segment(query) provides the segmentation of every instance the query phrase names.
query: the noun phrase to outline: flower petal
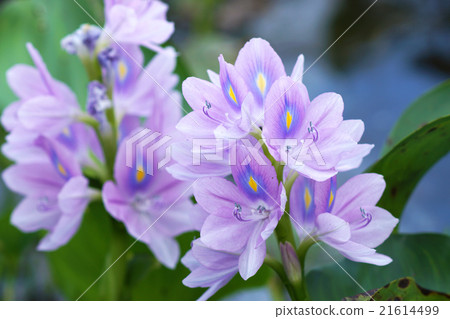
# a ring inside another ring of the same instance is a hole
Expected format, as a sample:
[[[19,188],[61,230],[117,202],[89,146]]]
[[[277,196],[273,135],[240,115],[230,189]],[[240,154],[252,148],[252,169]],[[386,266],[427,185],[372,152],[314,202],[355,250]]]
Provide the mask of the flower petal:
[[[55,201],[43,208],[41,198],[26,197],[28,198],[23,199],[14,210],[11,216],[11,223],[22,231],[25,232],[33,232],[42,229],[51,229],[57,222],[61,213]]]
[[[84,212],[90,200],[90,195],[89,191],[88,186],[89,181],[83,176],[76,176],[67,181],[67,182],[63,187],[58,195],[58,204],[62,212],[67,215],[78,215]]]
[[[242,222],[233,217],[229,218],[217,217],[219,216],[211,215],[206,219],[201,231],[201,239],[206,246],[212,249],[236,253],[240,252],[247,243],[250,236],[253,232],[255,226],[255,222]]]
[[[265,110],[266,114],[264,123],[263,136],[268,139],[268,144],[273,145],[272,139],[279,139],[294,138],[298,136],[305,120],[305,110],[309,104],[309,100],[308,93],[305,86],[300,83],[295,83],[290,77],[282,77],[274,83],[268,94],[265,104]]]
[[[248,201],[234,184],[222,178],[216,177],[210,177],[208,178],[202,178],[194,184],[194,195],[196,200],[201,207],[210,214],[225,218],[233,217],[233,211],[237,202],[241,205],[246,205]]]
[[[254,38],[247,42],[243,48],[240,51],[235,64],[236,70],[241,74],[250,90],[254,96],[259,107],[261,109],[264,103],[265,98],[274,82],[281,77],[286,75],[283,64],[280,58],[272,48],[268,42],[259,38]]]
[[[304,124],[301,130],[303,134],[308,135],[307,128],[312,124],[320,134],[324,130],[337,128],[343,120],[343,116],[344,104],[342,98],[339,94],[333,93],[323,93],[314,99],[311,103],[306,109],[305,120]]]
[[[335,244],[340,244],[349,241],[351,237],[351,233],[349,224],[344,220],[340,218],[329,213],[324,213],[318,215],[316,219],[317,235],[323,241],[332,246]]]
[[[371,219],[369,223],[364,227],[355,229],[352,229],[352,235],[351,240],[357,243],[359,243],[371,248],[375,248],[386,240],[392,232],[395,227],[398,223],[398,219],[394,217],[386,210],[382,208],[376,207],[365,206],[361,208],[364,209],[364,212],[371,215]]]
[[[367,174],[360,174],[350,179],[337,190],[336,199],[332,213],[350,222],[361,217],[361,213],[360,208],[364,206],[375,206],[381,197],[386,186],[383,176],[372,173]]]
[[[180,249],[177,241],[170,237],[166,237],[158,235],[153,231],[150,236],[145,236],[151,238],[148,240],[144,240],[148,245],[150,249],[161,263],[167,267],[171,269],[175,268],[179,258],[180,253]],[[146,235],[150,233],[146,233]],[[151,230],[148,231],[151,232]]]
[[[220,70],[220,79],[223,95],[230,105],[232,110],[239,111],[246,96],[247,96],[248,90],[246,85],[242,77],[236,70],[234,66],[226,62],[225,61],[222,55],[219,56]]]
[[[279,194],[279,185],[276,174],[275,168],[272,166],[259,147],[259,143],[253,138],[241,141],[244,144],[238,144],[236,148],[236,164],[231,166],[232,173],[234,180],[239,188],[249,199],[256,200],[261,199],[267,202],[272,203],[276,200]]]
[[[302,53],[298,58],[292,72],[291,77],[295,82],[299,82],[302,83],[304,70],[304,57]]]
[[[266,254],[266,245],[263,241],[259,246],[257,243],[261,235],[263,225],[264,224],[260,222],[258,226],[254,229],[249,239],[245,249],[241,255],[239,259],[239,271],[242,278],[246,280],[256,274],[256,273],[262,265],[264,261]]]
[[[393,260],[389,257],[378,253],[373,249],[367,247],[363,245],[356,243],[352,241],[349,241],[340,245],[334,245],[333,247],[335,248],[343,255],[347,258],[353,261],[367,263],[382,266],[389,264]]]
[[[31,130],[48,135],[56,135],[71,123],[75,115],[74,110],[68,107],[61,101],[52,96],[40,96],[28,100],[24,102],[18,111],[18,117],[22,125],[28,129]]]

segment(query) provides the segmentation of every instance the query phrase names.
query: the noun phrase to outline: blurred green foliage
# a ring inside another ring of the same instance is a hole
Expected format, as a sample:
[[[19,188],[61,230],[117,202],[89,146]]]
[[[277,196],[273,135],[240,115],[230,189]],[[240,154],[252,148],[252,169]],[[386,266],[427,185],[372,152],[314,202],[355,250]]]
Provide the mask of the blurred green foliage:
[[[396,217],[400,217],[404,207],[418,182],[433,165],[450,151],[450,79],[422,96],[407,109],[398,121],[393,130],[384,149],[383,156],[367,171],[379,173],[385,177],[387,187],[378,205],[388,210]]]
[[[363,292],[357,283],[353,282],[342,269],[343,268],[366,290],[371,290],[375,288],[384,286],[385,284],[402,277],[408,276],[414,278],[417,283],[427,289],[448,293],[450,292],[450,274],[448,270],[448,264],[450,248],[450,237],[445,235],[431,234],[405,235],[394,234],[376,250],[389,256],[394,260],[391,264],[382,267],[366,264],[353,262],[346,259],[339,262],[342,268],[335,264],[311,271],[307,276],[308,287],[313,300],[340,300],[345,296],[352,296]],[[325,247],[328,251],[330,248]]]

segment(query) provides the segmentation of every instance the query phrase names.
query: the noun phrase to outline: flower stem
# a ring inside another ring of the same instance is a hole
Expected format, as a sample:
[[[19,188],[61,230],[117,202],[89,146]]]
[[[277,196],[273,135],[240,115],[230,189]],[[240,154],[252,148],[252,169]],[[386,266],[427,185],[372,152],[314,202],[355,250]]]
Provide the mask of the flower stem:
[[[103,284],[103,290],[106,300],[116,301],[121,300],[124,294],[124,289],[127,271],[127,256],[121,256],[128,247],[127,235],[121,227],[115,223],[113,225],[113,231],[110,251],[106,259],[106,264],[109,268],[112,264],[113,266],[105,276],[105,280]]]
[[[82,60],[81,61],[84,66],[89,79],[89,81],[93,81],[98,80],[96,81],[101,81],[102,77],[101,70],[98,60],[96,59],[98,58],[84,57],[80,59]]]
[[[292,285],[289,280],[285,272],[282,264],[277,260],[269,256],[266,256],[264,263],[273,269],[278,275],[285,287],[289,295],[293,301],[297,301],[301,300],[297,295],[296,290]]]

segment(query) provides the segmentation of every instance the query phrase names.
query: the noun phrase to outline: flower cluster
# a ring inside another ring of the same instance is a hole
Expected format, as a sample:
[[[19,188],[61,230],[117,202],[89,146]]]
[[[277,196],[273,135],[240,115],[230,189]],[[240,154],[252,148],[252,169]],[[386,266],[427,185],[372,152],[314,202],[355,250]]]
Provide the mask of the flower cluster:
[[[196,228],[191,215],[195,209],[185,182],[177,180],[161,169],[152,176],[146,174],[143,167],[130,167],[126,165],[126,141],[130,135],[144,127],[165,134],[171,134],[182,115],[180,94],[174,90],[179,78],[173,73],[176,63],[176,53],[172,47],[160,48],[160,44],[166,41],[173,32],[173,24],[166,20],[167,5],[159,1],[106,1],[105,5],[106,25],[102,28],[86,24],[62,40],[62,46],[67,52],[79,56],[90,75],[85,109],[80,106],[74,93],[64,84],[52,78],[37,50],[29,43],[27,47],[35,66],[17,65],[7,71],[8,83],[19,99],[7,107],[2,117],[2,123],[9,133],[2,152],[17,163],[4,171],[3,178],[9,188],[25,197],[12,214],[11,222],[25,233],[43,229],[49,231],[38,245],[39,250],[53,250],[67,243],[79,228],[87,206],[91,201],[102,199],[107,210],[114,218],[123,223],[130,234],[146,244],[158,259],[168,267],[174,268],[180,256],[178,244],[173,237]],[[142,46],[158,51],[145,67]],[[135,149],[130,156],[137,157]],[[164,155],[156,153],[155,158]]]
[[[357,168],[373,146],[358,143],[365,129],[361,120],[343,120],[343,100],[337,93],[325,93],[310,101],[306,87],[302,84],[303,56],[299,57],[291,75],[287,76],[280,58],[265,40],[252,38],[241,50],[234,65],[226,63],[223,57],[219,56],[220,74],[209,71],[210,82],[195,78],[188,78],[183,84],[183,95],[193,110],[178,123],[177,128],[186,138],[176,145],[175,164],[167,168],[173,175],[182,179],[199,179],[194,189],[195,199],[208,214],[201,228],[201,234],[182,261],[193,272],[183,281],[188,287],[210,287],[202,298],[206,299],[223,286],[237,273],[245,280],[256,273],[266,258],[266,240],[275,232],[279,241],[285,269],[291,268],[286,275],[301,279],[303,263],[290,268],[291,260],[304,260],[307,248],[316,242],[323,242],[333,247],[346,257],[355,261],[383,265],[392,261],[389,257],[376,253],[375,248],[389,236],[398,221],[389,212],[375,206],[385,189],[383,177],[375,174],[365,174],[354,177],[337,190],[336,173]],[[299,243],[298,257],[293,247],[296,242],[291,228],[296,230]],[[198,140],[214,140],[202,148],[194,147]],[[207,160],[192,165],[191,153]],[[233,182],[226,178],[231,173]],[[219,153],[220,157],[210,157]]]
[[[7,73],[7,82],[18,98],[2,114],[2,124],[9,133],[1,151],[15,163],[2,174],[7,187],[25,197],[12,213],[11,222],[24,232],[47,230],[37,249],[46,251],[55,250],[68,242],[79,229],[88,205],[93,201],[102,201],[107,212],[116,220],[124,224],[129,234],[146,245],[163,265],[174,269],[181,255],[175,236],[197,229],[201,233],[182,260],[192,273],[182,282],[188,287],[209,287],[201,298],[206,300],[238,273],[245,280],[253,276],[267,259],[266,241],[275,233],[279,243],[283,266],[292,283],[302,280],[305,254],[309,246],[317,242],[328,244],[353,261],[384,265],[392,261],[389,257],[376,253],[375,248],[387,238],[398,222],[391,214],[376,205],[386,186],[381,175],[365,174],[354,177],[337,189],[336,176],[339,172],[357,168],[373,146],[359,143],[365,126],[361,120],[343,120],[343,99],[336,93],[325,93],[311,100],[302,81],[304,57],[300,55],[291,74],[287,75],[281,59],[266,41],[253,38],[242,48],[234,65],[219,57],[220,73],[208,72],[210,81],[189,77],[182,84],[183,95],[193,111],[182,117],[181,94],[175,90],[179,78],[174,72],[177,55],[173,48],[160,46],[172,35],[175,26],[166,20],[167,5],[158,0],[105,0],[105,27],[84,25],[60,41],[64,51],[80,58],[89,76],[85,108],[69,88],[52,77],[37,50],[29,43],[27,47],[35,66],[15,65]],[[162,137],[170,137],[172,158],[167,159],[167,150],[160,148]],[[145,66],[143,50],[154,50],[154,56]],[[145,140],[135,148],[132,143],[141,138]],[[146,138],[147,131],[156,133]]]

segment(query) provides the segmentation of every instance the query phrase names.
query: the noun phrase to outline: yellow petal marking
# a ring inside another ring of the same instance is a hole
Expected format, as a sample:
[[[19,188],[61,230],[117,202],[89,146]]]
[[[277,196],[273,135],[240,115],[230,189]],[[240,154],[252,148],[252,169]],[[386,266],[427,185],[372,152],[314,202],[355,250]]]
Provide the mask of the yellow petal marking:
[[[140,183],[145,178],[145,174],[144,170],[142,166],[141,166],[137,169],[136,174],[136,180]]]
[[[65,136],[70,137],[70,132],[68,128],[66,126],[62,131],[62,132]]]
[[[229,95],[233,100],[237,105],[237,101],[236,96],[233,89],[231,85],[230,84],[229,91]]]
[[[304,197],[305,206],[306,210],[308,210],[310,206],[312,201],[312,197],[310,192],[308,188],[305,188]]]
[[[258,186],[256,182],[253,178],[251,175],[248,183],[250,187],[255,191],[253,192],[257,192]]]
[[[122,82],[124,80],[126,76],[128,71],[127,67],[123,61],[120,61],[118,65],[118,70],[119,78]]]
[[[286,113],[286,126],[289,131],[292,121],[292,116],[288,110]]]
[[[328,205],[330,208],[333,202],[334,198],[334,196],[332,190],[330,193],[329,203]]]
[[[267,85],[265,77],[264,78],[263,74],[259,73],[257,78],[256,83],[258,88],[262,94],[263,96],[264,94],[266,89],[266,85]]]
[[[57,167],[58,170],[63,176],[67,176],[67,173],[65,169],[62,165],[62,164],[58,162]]]

